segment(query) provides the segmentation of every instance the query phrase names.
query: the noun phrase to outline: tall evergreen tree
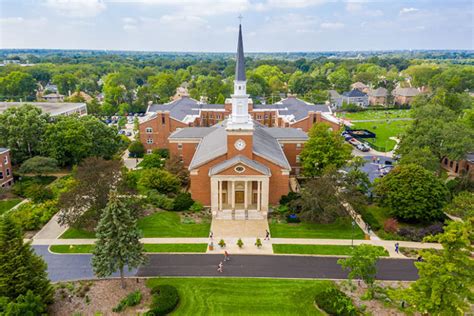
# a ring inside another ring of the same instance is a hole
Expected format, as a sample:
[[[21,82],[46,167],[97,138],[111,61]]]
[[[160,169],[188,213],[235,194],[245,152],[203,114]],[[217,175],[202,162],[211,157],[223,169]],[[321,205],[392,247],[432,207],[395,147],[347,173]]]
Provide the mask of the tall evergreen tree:
[[[129,269],[136,268],[147,260],[144,254],[143,246],[139,241],[141,233],[137,225],[137,217],[134,211],[127,207],[126,203],[121,199],[116,191],[111,191],[108,203],[102,214],[97,228],[96,241],[93,253],[92,262],[94,273],[99,277],[106,277],[119,270],[121,279],[122,288],[125,288],[124,275],[124,267],[128,266]]]
[[[33,253],[29,243],[24,243],[22,233],[18,227],[9,216],[0,216],[0,297],[6,297],[12,301],[16,299],[21,295],[26,295],[29,290],[34,294],[40,296],[43,302],[47,304],[52,302],[54,293],[46,272],[47,267],[42,258]]]

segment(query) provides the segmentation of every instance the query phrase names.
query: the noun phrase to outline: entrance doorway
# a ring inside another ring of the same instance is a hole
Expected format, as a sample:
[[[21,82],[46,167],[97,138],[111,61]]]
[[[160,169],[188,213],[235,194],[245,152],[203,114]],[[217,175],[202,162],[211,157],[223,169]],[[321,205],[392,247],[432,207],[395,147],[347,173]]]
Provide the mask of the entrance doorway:
[[[235,204],[243,204],[244,202],[245,196],[245,192],[243,191],[235,191]]]

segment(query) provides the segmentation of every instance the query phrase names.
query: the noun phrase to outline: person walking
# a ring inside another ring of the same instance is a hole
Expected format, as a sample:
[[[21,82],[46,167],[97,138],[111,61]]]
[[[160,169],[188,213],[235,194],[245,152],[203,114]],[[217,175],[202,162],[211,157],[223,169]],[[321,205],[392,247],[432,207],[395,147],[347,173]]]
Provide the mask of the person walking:
[[[227,251],[225,251],[224,254],[224,263],[226,261],[230,261],[230,259],[229,255]]]
[[[398,255],[399,251],[399,243],[397,243],[399,242],[395,243],[395,251]]]
[[[267,229],[266,232],[266,238],[265,236],[264,240],[270,240],[270,233]]]
[[[210,231],[209,237],[212,241],[213,237],[213,233],[214,232]]]
[[[218,267],[217,271],[221,273],[223,272],[223,262],[221,261],[218,266]]]

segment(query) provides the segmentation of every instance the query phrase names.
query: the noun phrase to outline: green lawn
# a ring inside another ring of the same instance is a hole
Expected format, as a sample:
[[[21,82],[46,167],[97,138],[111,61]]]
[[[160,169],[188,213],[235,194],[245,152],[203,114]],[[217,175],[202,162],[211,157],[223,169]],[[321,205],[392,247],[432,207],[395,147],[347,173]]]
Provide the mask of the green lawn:
[[[344,245],[309,245],[287,244],[272,244],[274,253],[287,254],[302,254],[325,255],[351,255],[352,251],[352,247]],[[388,252],[385,251],[385,256],[388,256]],[[378,248],[383,248],[382,246]]]
[[[331,239],[351,239],[352,235],[351,220],[339,220],[334,223],[328,224],[300,223],[296,224],[276,223],[269,222],[271,236],[275,238],[308,238]],[[364,232],[356,225],[354,228],[354,233],[353,235],[354,239],[364,239]]]
[[[11,209],[13,207],[22,201],[21,199],[11,199],[7,200],[1,200],[0,203],[0,215]]]
[[[188,224],[181,223],[179,214],[175,212],[158,212],[139,219],[138,224],[139,228],[142,230],[144,238],[167,237],[209,237],[210,223]],[[95,238],[95,233],[82,230],[79,230],[70,228],[60,237],[64,239],[85,238]]]
[[[369,110],[365,111],[355,112],[351,113],[349,112],[338,113],[337,116],[343,118],[351,120],[383,120],[401,118],[410,118],[411,110]]]
[[[144,247],[145,251],[150,253],[169,252],[186,252],[201,253],[205,253],[207,248],[207,244],[145,244]],[[93,245],[50,245],[50,251],[54,253],[91,253],[92,251]]]
[[[324,315],[314,307],[314,299],[315,295],[330,286],[334,286],[333,281],[310,280],[266,279],[228,278],[158,278],[148,280],[147,285],[151,287],[161,284],[169,284],[175,286],[178,290],[180,297],[179,305],[172,315],[281,315]]]
[[[365,139],[369,142],[379,147],[385,147],[385,151],[389,151],[393,149],[396,144],[394,140],[389,139],[390,137],[394,137],[398,136],[405,131],[407,127],[411,124],[411,121],[388,121],[383,122],[366,122],[354,123],[353,129],[366,129],[376,134],[376,139]]]

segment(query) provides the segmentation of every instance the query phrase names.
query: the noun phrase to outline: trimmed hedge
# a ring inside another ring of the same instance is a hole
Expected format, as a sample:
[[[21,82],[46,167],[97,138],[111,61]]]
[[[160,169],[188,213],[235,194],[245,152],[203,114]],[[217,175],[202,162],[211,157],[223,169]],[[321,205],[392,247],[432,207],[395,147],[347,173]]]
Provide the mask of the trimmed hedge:
[[[151,289],[152,298],[152,302],[150,306],[150,310],[145,314],[148,316],[157,316],[166,315],[170,313],[175,309],[179,302],[179,295],[177,290],[174,286],[168,285],[159,285]]]
[[[113,312],[121,312],[127,308],[128,307],[136,306],[137,305],[141,302],[142,296],[141,292],[138,290],[129,294],[123,299],[121,300],[117,306],[113,308]]]
[[[358,310],[354,305],[350,297],[341,291],[335,288],[329,288],[315,295],[315,303],[323,310],[330,315],[343,316],[354,316],[359,314]]]

